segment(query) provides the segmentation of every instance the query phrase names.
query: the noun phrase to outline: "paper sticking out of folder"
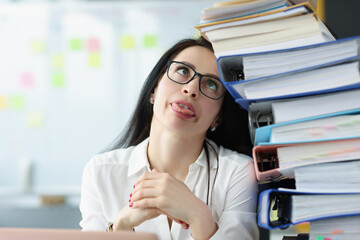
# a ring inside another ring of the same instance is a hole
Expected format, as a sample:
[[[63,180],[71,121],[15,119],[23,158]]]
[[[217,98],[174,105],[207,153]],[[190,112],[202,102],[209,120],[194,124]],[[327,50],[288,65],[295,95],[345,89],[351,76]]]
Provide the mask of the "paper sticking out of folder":
[[[300,144],[292,146],[285,146],[277,148],[277,154],[280,168],[292,167],[308,165],[316,163],[329,162],[352,160],[356,159],[360,159],[360,138],[356,138],[354,139],[350,139],[335,141],[312,142],[305,144]]]
[[[295,123],[289,124],[285,124],[278,126],[274,126],[272,129],[270,140],[271,143],[293,142],[298,142],[320,140],[328,139],[345,138],[360,136],[360,114],[356,114],[352,115],[343,115],[310,120],[306,121],[300,121]]]
[[[331,216],[345,215],[349,215],[355,213],[360,213],[360,193],[355,194],[318,194],[296,195],[291,196],[292,209],[291,214],[291,222],[301,222],[306,221],[310,219],[325,218]]]
[[[324,163],[300,167],[294,169],[294,173],[296,181],[296,189],[300,191],[328,192],[340,193],[341,192],[360,192],[360,160],[353,160],[351,161],[347,161]]]
[[[246,80],[269,76],[285,72],[293,71],[299,69],[307,68],[316,65],[321,65],[323,64],[357,56],[358,54],[359,43],[354,38],[354,40],[339,42],[336,44],[322,44],[317,47],[310,48],[306,48],[301,51],[297,51],[296,49],[287,51],[279,51],[269,52],[262,54],[252,54],[244,56],[243,59],[244,76]]]
[[[328,239],[337,239],[341,240],[347,239],[351,239],[351,240],[359,238],[360,228],[360,216],[354,215],[356,216],[347,216],[332,218],[324,219],[310,222],[310,226],[311,230],[309,234],[309,240]]]

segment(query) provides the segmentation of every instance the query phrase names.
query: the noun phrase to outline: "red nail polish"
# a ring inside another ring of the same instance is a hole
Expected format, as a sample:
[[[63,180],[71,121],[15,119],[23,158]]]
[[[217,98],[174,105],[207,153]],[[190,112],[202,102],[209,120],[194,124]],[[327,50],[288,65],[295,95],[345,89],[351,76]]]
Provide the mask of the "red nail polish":
[[[135,185],[132,187],[135,188]]]
[[[186,229],[190,228],[189,227],[189,224],[186,224]]]
[[[129,199],[129,204],[131,201],[131,199]]]
[[[130,199],[132,196],[132,192],[130,195]]]
[[[132,201],[129,205],[129,207],[132,207],[133,205]]]
[[[183,221],[179,220],[179,223],[181,224],[185,223]]]

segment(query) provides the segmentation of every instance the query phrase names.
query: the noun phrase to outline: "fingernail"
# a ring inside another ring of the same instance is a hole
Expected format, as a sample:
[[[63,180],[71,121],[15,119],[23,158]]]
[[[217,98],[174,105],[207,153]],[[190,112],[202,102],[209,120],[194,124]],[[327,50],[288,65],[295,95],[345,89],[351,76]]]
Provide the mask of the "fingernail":
[[[190,228],[189,227],[189,224],[186,224],[186,229]]]
[[[181,224],[185,223],[183,221],[179,220],[179,223]]]
[[[129,205],[129,207],[132,207],[133,205],[132,201]]]
[[[129,199],[129,204],[131,201],[131,199]]]
[[[130,199],[132,196],[132,192],[130,195]]]
[[[135,185],[132,187],[135,188]]]

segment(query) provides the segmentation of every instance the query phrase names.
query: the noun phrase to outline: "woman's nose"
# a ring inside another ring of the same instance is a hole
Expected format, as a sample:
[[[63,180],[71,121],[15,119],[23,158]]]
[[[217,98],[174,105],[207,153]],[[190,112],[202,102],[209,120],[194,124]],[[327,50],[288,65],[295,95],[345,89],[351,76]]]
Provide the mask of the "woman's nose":
[[[188,83],[184,85],[183,86],[182,92],[187,95],[190,95],[190,97],[195,98],[197,98],[199,94],[199,80],[200,82],[199,76],[196,76],[193,80]]]

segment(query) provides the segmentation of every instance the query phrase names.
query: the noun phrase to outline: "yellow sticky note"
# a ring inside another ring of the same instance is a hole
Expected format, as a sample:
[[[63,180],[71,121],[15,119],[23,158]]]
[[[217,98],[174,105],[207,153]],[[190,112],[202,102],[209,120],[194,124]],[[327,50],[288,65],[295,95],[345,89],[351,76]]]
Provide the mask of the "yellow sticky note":
[[[135,47],[135,37],[131,35],[124,35],[120,37],[120,49],[125,50],[134,49]]]
[[[45,49],[45,45],[43,41],[32,41],[31,44],[31,52],[34,53],[43,53]]]
[[[145,48],[153,48],[157,46],[158,44],[158,36],[155,34],[148,34],[143,36],[143,44]]]
[[[23,96],[19,95],[15,95],[15,96],[10,97],[10,107],[13,109],[20,110],[25,108],[25,100]]]
[[[7,106],[7,98],[4,96],[0,96],[0,110],[5,109]]]
[[[89,67],[99,67],[101,62],[100,59],[101,61],[100,57],[100,54],[95,52],[91,52],[93,53],[89,53],[88,59],[88,63]]]
[[[69,40],[69,46],[70,50],[77,51],[77,50],[81,50],[83,47],[83,41],[79,38],[73,38]]]
[[[60,88],[65,86],[65,77],[64,73],[60,72],[55,72],[54,74],[53,72],[52,79],[52,85],[56,88]]]
[[[57,69],[59,68],[63,68],[64,66],[64,56],[61,54],[56,54],[52,56],[52,67]]]
[[[308,222],[304,222],[302,223],[296,224],[294,227],[295,232],[298,233],[309,233],[310,231],[310,223]]]
[[[27,124],[27,126],[31,128],[35,128],[40,127],[44,125],[44,120],[43,115],[39,113],[33,112],[34,113],[29,113],[26,118]]]

